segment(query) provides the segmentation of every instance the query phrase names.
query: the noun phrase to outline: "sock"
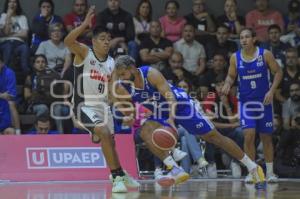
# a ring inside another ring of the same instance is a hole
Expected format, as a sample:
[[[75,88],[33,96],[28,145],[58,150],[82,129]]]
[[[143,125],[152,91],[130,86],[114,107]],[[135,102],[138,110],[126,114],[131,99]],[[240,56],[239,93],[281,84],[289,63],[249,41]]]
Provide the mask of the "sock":
[[[180,167],[178,165],[173,158],[170,156],[170,155],[166,157],[163,161],[163,162],[167,167],[169,169],[175,167],[173,166],[178,167]]]
[[[253,161],[245,154],[244,157],[239,161],[242,163],[246,166],[249,172],[256,168],[257,166],[257,164]]]
[[[268,162],[270,163],[266,163],[266,171],[267,175],[269,175],[273,174],[273,162]]]
[[[121,177],[125,175],[125,173],[124,173],[122,168],[120,166],[119,168],[112,170],[111,171],[111,172],[113,179],[117,177],[117,176],[121,176]]]

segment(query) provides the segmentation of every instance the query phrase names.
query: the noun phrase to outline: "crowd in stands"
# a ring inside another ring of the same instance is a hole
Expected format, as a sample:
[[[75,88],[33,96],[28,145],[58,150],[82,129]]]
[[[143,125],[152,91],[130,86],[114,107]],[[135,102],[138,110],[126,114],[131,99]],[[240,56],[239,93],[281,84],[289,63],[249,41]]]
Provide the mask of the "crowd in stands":
[[[300,32],[300,0],[289,0],[288,7],[288,13],[281,13],[270,6],[268,0],[255,0],[255,9],[248,12],[245,17],[238,15],[239,6],[236,0],[224,0],[224,13],[217,17],[208,11],[205,0],[191,0],[191,12],[182,17],[179,12],[182,1],[168,0],[164,6],[165,13],[161,13],[159,18],[153,19],[153,7],[150,0],[141,0],[137,5],[135,13],[130,13],[123,9],[121,0],[107,0],[107,7],[95,15],[93,22],[87,30],[80,36],[79,41],[91,46],[92,28],[96,26],[102,26],[108,29],[112,37],[110,55],[114,57],[123,54],[128,54],[135,58],[138,66],[149,65],[159,70],[169,82],[183,88],[198,101],[203,110],[212,120],[217,129],[224,135],[230,137],[242,147],[243,143],[243,137],[238,118],[233,116],[237,113],[236,87],[232,88],[229,97],[221,96],[220,91],[227,73],[230,55],[239,49],[239,34],[243,27],[251,27],[256,31],[259,46],[271,51],[285,74],[275,95],[274,104],[276,117],[274,119],[276,146],[275,163],[279,176],[288,177],[300,177]],[[88,0],[74,0],[72,10],[64,16],[55,15],[55,6],[53,0],[39,0],[38,9],[30,24],[22,7],[20,0],[5,0],[0,17],[0,134],[44,134],[87,133],[75,127],[70,117],[72,110],[70,103],[72,97],[73,67],[73,56],[63,42],[65,35],[82,23],[89,6]],[[215,160],[217,155],[227,156],[210,144],[205,145],[194,136],[188,135],[182,127],[179,138],[181,150],[189,155],[182,160],[183,168],[189,172],[202,172],[202,168],[208,165],[208,172],[210,177],[216,177],[216,168],[229,167],[234,171],[234,176],[239,177],[241,173],[238,163],[234,160],[229,160],[229,164]],[[116,131],[121,133],[135,131],[121,122],[115,120]],[[222,105],[218,108],[211,106],[211,102]]]

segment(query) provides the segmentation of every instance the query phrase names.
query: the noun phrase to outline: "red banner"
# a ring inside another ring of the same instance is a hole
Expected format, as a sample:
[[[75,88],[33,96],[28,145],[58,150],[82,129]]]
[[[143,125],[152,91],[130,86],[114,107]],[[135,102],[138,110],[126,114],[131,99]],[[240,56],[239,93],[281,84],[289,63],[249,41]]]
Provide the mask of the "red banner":
[[[90,139],[89,135],[24,135],[20,136],[0,136],[0,180],[19,181],[53,181],[106,180],[110,172],[103,155],[101,147],[97,144],[93,144]],[[137,177],[137,171],[135,149],[132,135],[116,135],[115,137],[117,150],[122,167],[129,172],[132,176]]]

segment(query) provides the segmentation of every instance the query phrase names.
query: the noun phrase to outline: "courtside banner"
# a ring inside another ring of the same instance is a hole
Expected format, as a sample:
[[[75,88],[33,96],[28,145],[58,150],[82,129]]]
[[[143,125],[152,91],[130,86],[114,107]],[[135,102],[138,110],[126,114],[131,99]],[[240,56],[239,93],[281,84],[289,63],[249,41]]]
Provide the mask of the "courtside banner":
[[[107,164],[103,155],[102,149],[99,145],[91,143],[89,135],[24,135],[20,136],[0,136],[0,180],[19,181],[53,181],[92,180],[104,180],[108,179],[109,171]],[[137,168],[136,163],[135,148],[132,135],[116,135],[115,137],[117,150],[123,168],[129,172],[132,176],[137,177]]]

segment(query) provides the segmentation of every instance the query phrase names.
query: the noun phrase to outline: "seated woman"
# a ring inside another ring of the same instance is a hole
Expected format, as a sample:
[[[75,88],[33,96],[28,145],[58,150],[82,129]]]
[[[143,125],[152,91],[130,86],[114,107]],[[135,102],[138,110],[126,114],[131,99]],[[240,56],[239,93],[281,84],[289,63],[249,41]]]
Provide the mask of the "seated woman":
[[[63,25],[58,23],[54,23],[56,24],[51,24],[49,27],[49,31],[50,39],[41,43],[38,48],[35,54],[42,54],[46,56],[48,63],[48,67],[55,70],[59,72],[61,72],[61,77],[62,77],[65,71],[70,67],[72,60],[70,51],[67,48],[64,44],[62,38],[63,40]]]

